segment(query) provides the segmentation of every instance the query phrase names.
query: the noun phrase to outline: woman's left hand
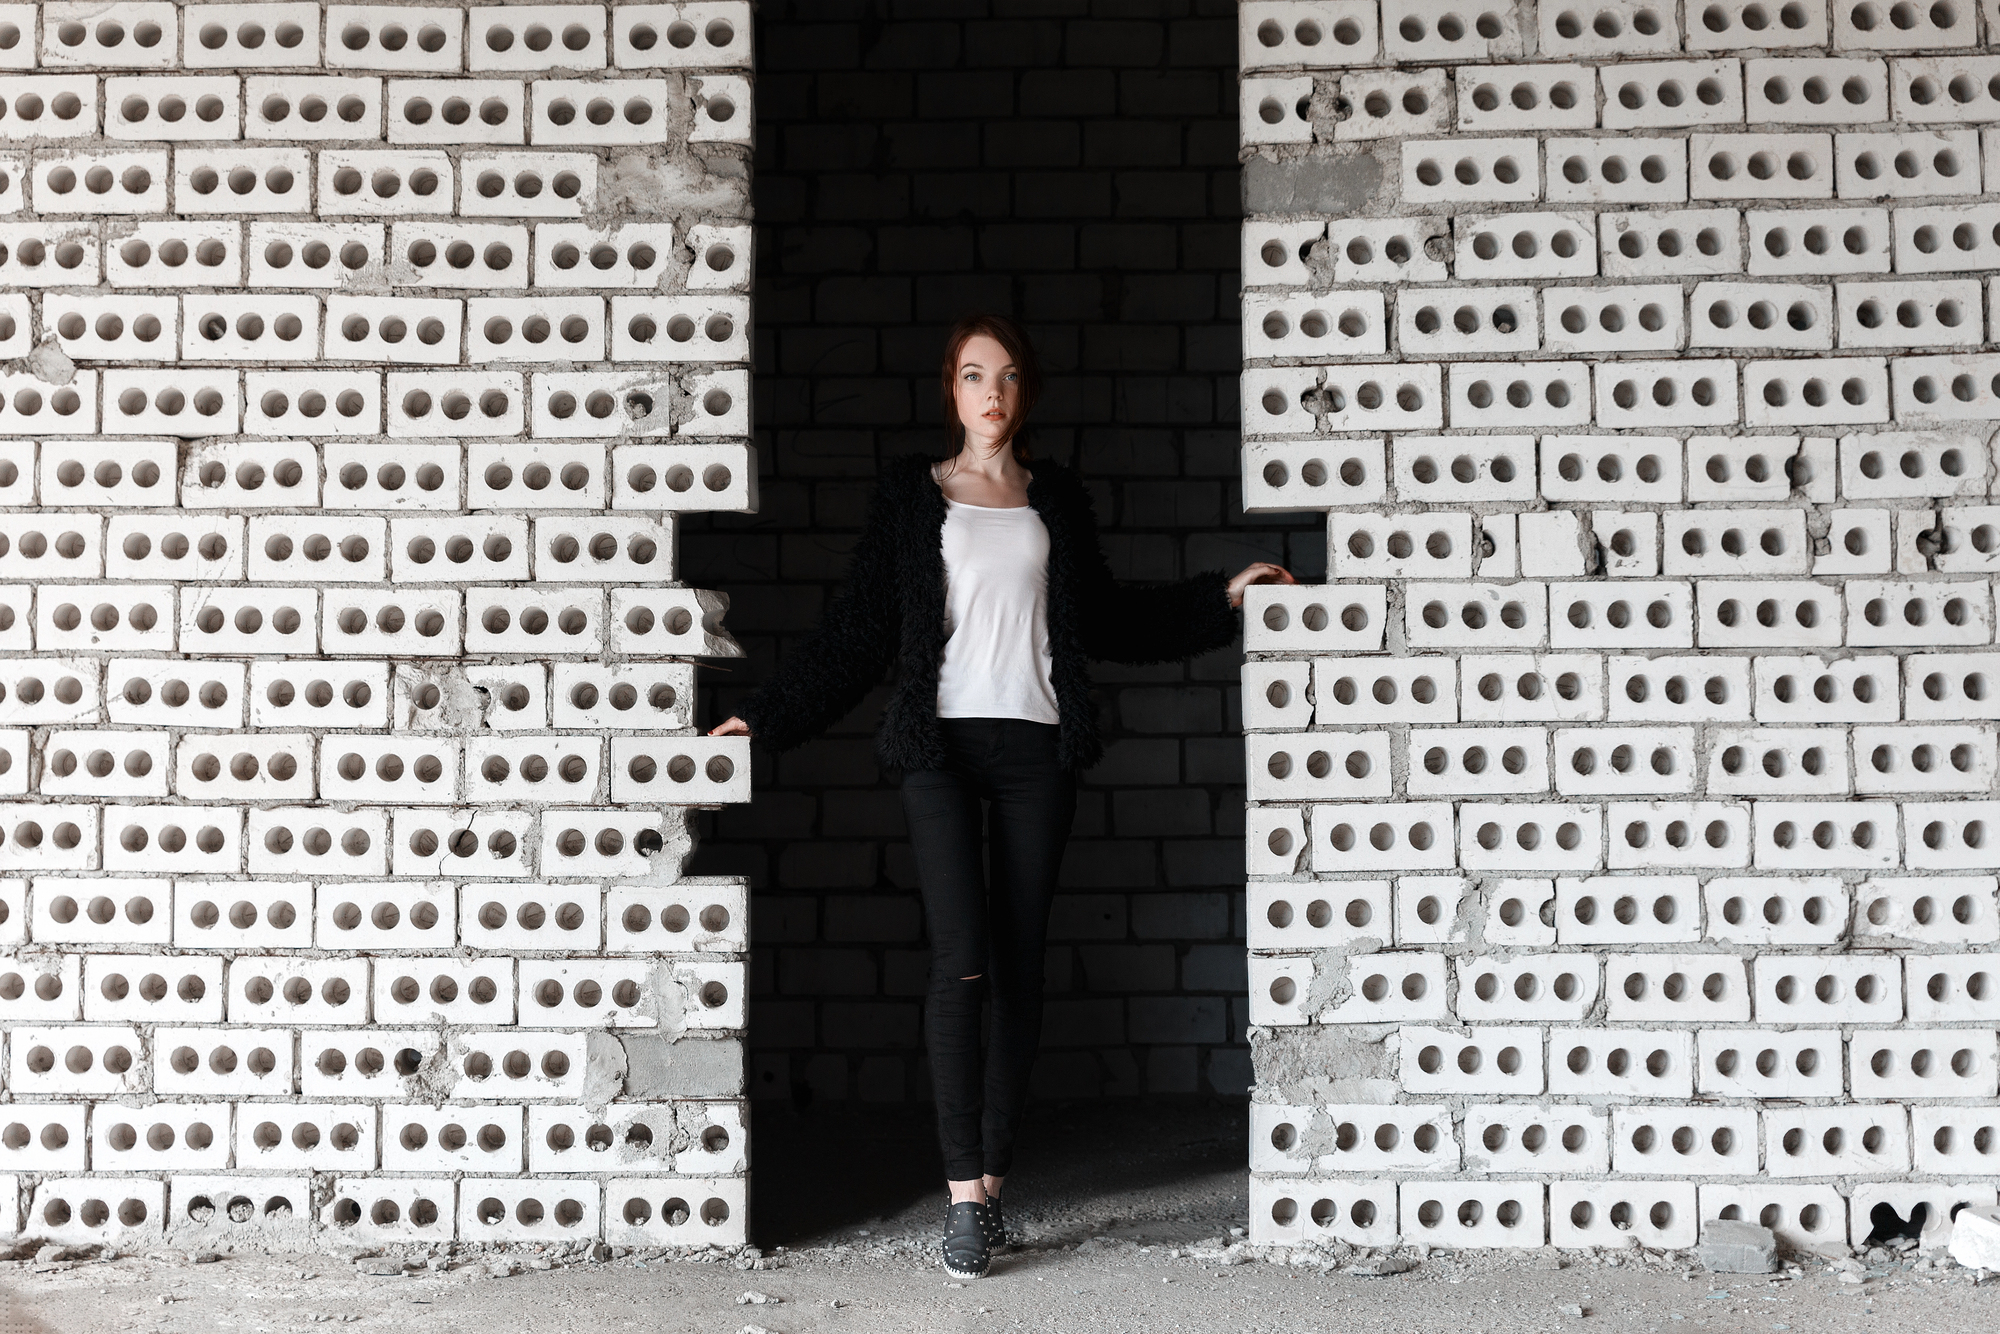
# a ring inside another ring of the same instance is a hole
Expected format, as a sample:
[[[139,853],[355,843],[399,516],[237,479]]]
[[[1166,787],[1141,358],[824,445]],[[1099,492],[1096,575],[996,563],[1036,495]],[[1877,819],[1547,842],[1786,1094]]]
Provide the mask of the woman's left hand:
[[[1229,603],[1234,609],[1242,606],[1244,591],[1249,585],[1270,583],[1294,584],[1298,581],[1287,569],[1273,563],[1259,562],[1247,566],[1229,581],[1227,591]]]

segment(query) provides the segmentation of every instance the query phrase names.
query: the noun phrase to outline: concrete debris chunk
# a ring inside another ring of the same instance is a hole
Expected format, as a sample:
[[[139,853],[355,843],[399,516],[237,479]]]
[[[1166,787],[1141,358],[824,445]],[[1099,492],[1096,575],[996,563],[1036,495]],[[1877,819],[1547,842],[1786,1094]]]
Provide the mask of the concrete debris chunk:
[[[1953,1221],[1952,1238],[1947,1253],[1959,1264],[1971,1269],[2000,1270],[2000,1208],[1986,1205],[1975,1205],[1959,1211]]]
[[[1384,1277],[1412,1271],[1419,1267],[1418,1261],[1406,1257],[1382,1256],[1346,1267],[1345,1272],[1352,1275],[1371,1277]]]
[[[1776,1238],[1772,1230],[1758,1224],[1726,1219],[1710,1219],[1702,1224],[1697,1256],[1705,1269],[1713,1273],[1763,1274],[1778,1269]]]

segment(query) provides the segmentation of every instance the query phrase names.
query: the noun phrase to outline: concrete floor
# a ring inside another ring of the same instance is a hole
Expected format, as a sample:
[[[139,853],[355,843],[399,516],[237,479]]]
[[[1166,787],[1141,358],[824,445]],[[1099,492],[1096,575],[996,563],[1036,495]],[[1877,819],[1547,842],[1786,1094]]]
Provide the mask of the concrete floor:
[[[1507,1334],[1574,1329],[1646,1333],[1990,1329],[2000,1315],[2000,1283],[1975,1288],[1965,1270],[1936,1275],[1876,1265],[1865,1284],[1842,1283],[1815,1264],[1799,1278],[1710,1278],[1674,1257],[1618,1257],[1528,1254],[1430,1254],[1411,1272],[1381,1279],[1246,1258],[1225,1246],[1245,1209],[1242,1106],[1108,1103],[1042,1110],[1011,1182],[1012,1220],[1031,1243],[1000,1259],[985,1281],[950,1283],[931,1258],[943,1195],[932,1184],[937,1158],[922,1120],[894,1110],[799,1117],[759,1111],[753,1227],[765,1268],[739,1257],[578,1262],[517,1254],[521,1272],[493,1278],[489,1256],[457,1255],[448,1268],[380,1278],[329,1256],[233,1256],[203,1265],[164,1252],[36,1273],[32,1261],[0,1266],[0,1334],[323,1330],[329,1326],[529,1334],[634,1330],[667,1334],[899,1334],[903,1331],[1034,1331],[1188,1334]]]

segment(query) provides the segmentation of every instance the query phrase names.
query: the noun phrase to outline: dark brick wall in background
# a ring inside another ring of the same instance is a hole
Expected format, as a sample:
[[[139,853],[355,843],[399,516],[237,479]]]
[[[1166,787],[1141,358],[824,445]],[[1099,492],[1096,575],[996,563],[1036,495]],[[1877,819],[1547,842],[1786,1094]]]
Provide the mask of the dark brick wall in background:
[[[1272,558],[1315,580],[1324,569],[1323,529],[1303,516],[1247,517],[1240,512],[1236,418],[1239,217],[1233,0],[764,0],[758,15],[756,364],[762,512],[685,521],[682,578],[733,597],[728,623],[750,654],[729,673],[704,672],[709,722],[720,718],[816,625],[842,571],[880,458],[942,446],[935,389],[941,332],[956,316],[981,307],[1012,313],[1029,325],[1049,375],[1034,447],[1081,468],[1095,493],[1108,555],[1121,578],[1156,579]],[[1086,777],[1051,934],[1049,1015],[1037,1091],[1051,1097],[1242,1091],[1249,1081],[1244,1008],[1242,789],[1235,650],[1177,666],[1096,671],[1109,756]],[[782,757],[757,752],[755,802],[703,818],[696,873],[748,873],[753,885],[752,1086],[759,1095],[814,1102],[927,1099],[919,1017],[927,947],[898,794],[872,760],[879,691],[823,739]]]

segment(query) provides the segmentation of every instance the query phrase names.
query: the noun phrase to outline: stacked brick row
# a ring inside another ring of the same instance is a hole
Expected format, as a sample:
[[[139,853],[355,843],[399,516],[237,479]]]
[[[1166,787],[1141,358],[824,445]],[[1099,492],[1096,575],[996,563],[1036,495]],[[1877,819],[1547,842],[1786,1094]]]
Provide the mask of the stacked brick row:
[[[2000,944],[1995,586],[2000,540],[1990,439],[2000,408],[2000,11],[2000,7],[1837,0],[1472,4],[1440,0],[1242,4],[1242,129],[1248,171],[1293,204],[1244,222],[1244,492],[1248,509],[1327,511],[1327,583],[1253,590],[1246,606],[1250,1001],[1259,1080],[1252,1117],[1252,1234],[1269,1242],[1688,1247],[1706,1218],[1759,1220],[1797,1247],[1846,1244],[1927,1204],[1926,1245],[1943,1241],[1958,1203],[1994,1203],[2000,1176]]]
[[[165,1237],[255,1246],[306,1242],[734,1244],[744,1240],[746,892],[740,880],[682,877],[694,809],[749,799],[748,746],[694,729],[695,659],[740,652],[721,625],[727,599],[676,580],[676,515],[756,506],[748,420],[750,15],[747,3],[461,6],[139,3],[0,5],[0,462],[0,1227],[35,1237],[126,1246]]]

